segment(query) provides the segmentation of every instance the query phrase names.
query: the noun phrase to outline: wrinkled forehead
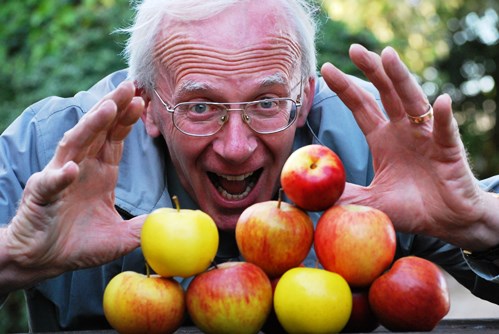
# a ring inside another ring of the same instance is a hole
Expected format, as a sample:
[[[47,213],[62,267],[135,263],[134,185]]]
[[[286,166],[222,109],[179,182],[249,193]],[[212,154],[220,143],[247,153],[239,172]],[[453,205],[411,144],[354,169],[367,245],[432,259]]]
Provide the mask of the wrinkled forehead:
[[[250,1],[243,5],[234,6],[208,19],[196,21],[166,21],[158,37],[154,54],[156,60],[174,76],[176,81],[191,73],[223,74],[223,72],[229,72],[233,74],[258,71],[266,71],[270,73],[282,73],[290,78],[299,66],[301,59],[301,53],[296,35],[288,19],[273,1],[265,2],[256,2]]]

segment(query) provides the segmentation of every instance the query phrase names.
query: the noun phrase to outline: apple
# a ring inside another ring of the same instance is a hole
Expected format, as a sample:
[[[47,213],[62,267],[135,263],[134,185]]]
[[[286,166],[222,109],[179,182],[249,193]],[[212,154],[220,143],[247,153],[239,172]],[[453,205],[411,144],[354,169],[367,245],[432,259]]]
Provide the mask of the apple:
[[[343,164],[339,157],[332,150],[325,146],[316,144],[312,144],[300,148],[293,152],[288,158],[282,168],[280,178],[282,188],[291,201],[303,209],[309,211],[322,211],[333,205],[340,197],[344,190],[346,182],[346,176]]]
[[[396,248],[396,234],[392,222],[385,213],[377,209],[366,206],[356,205],[335,205],[324,212],[318,220],[314,237],[314,246],[318,260],[325,269],[338,273],[353,287],[363,287],[368,286],[387,269],[393,260]]]
[[[297,267],[291,269],[284,273],[277,283],[274,294],[274,309],[280,323],[288,333],[336,333],[341,331],[347,323],[352,309],[352,295],[348,283],[338,274],[318,268]]]
[[[272,306],[271,311],[264,324],[261,330],[262,333],[275,334],[285,334],[287,333],[280,323],[275,312],[274,306],[273,308]],[[274,295],[276,286],[280,279],[280,277],[275,278],[271,279],[271,283],[273,295]]]
[[[262,327],[272,308],[272,289],[270,280],[261,268],[249,262],[226,262],[197,275],[188,286],[186,293],[186,303],[188,313],[196,326],[205,333],[257,333]]]
[[[342,333],[366,333],[374,331],[379,325],[379,322],[376,316],[372,310],[369,304],[368,296],[369,290],[368,288],[353,288],[351,287],[353,303],[352,310],[349,320],[345,327],[343,328]]]
[[[431,331],[449,311],[450,304],[447,283],[443,274],[439,267],[428,260],[414,256],[407,256],[396,260],[391,268],[372,283],[369,292],[369,302],[381,325],[392,331]]]
[[[178,276],[183,277],[189,277],[204,271],[210,266],[217,252],[219,241],[218,229],[212,218],[207,214],[199,210],[180,209],[178,199],[174,196],[175,208],[161,208],[154,211],[147,216],[143,225],[141,233],[141,246],[144,257],[149,266],[158,274],[164,277]]]
[[[299,266],[307,256],[312,246],[314,230],[313,222],[306,212],[291,204],[278,200],[255,203],[244,210],[238,219],[235,230],[236,241],[240,252],[246,261],[258,265],[271,278],[278,277],[291,268]]]
[[[130,271],[124,271],[112,278],[105,288],[103,299],[103,308],[106,319],[115,330],[122,334],[173,333],[179,328],[185,319],[186,311],[184,291],[178,282],[171,278],[165,278],[158,275],[145,275]]]

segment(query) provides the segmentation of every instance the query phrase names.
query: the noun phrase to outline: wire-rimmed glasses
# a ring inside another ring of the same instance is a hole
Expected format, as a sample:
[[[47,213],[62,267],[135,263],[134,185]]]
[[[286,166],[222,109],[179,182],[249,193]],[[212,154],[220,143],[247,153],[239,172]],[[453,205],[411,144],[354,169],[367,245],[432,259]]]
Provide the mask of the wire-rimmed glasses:
[[[247,102],[227,103],[198,101],[188,102],[182,102],[170,107],[161,97],[155,89],[153,90],[167,111],[171,113],[174,125],[177,129],[185,134],[198,137],[209,136],[218,132],[229,119],[229,111],[240,111],[242,119],[253,131],[262,134],[270,134],[279,132],[284,130],[291,126],[297,118],[298,112],[301,106],[302,80],[300,80],[300,90],[296,100],[289,98],[271,98]],[[229,105],[236,105],[240,108],[229,108]]]

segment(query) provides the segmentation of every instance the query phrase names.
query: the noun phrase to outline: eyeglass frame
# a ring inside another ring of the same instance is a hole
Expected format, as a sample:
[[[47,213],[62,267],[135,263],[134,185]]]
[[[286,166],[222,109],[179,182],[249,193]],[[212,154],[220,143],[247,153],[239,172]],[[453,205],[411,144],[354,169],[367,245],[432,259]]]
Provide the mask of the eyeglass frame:
[[[302,106],[301,100],[303,85],[303,78],[301,78],[299,83],[300,87],[299,93],[294,101],[291,97],[283,98],[271,98],[246,102],[233,102],[229,103],[219,102],[201,102],[209,105],[218,106],[223,106],[226,113],[227,118],[217,130],[208,134],[195,134],[187,132],[179,128],[174,119],[175,109],[179,106],[189,104],[192,102],[181,102],[176,104],[171,108],[161,97],[155,88],[152,89],[168,113],[170,113],[172,117],[172,121],[176,129],[187,135],[195,137],[209,137],[219,132],[230,119],[229,111],[240,111],[244,121],[251,130],[259,134],[274,134],[286,130],[297,120],[301,106]],[[278,130],[262,132],[254,129],[248,121],[249,119],[243,116],[247,116],[245,112],[246,108],[228,108],[227,105],[247,106],[249,104],[253,104],[261,102],[267,102],[270,101],[291,101],[296,107],[296,117],[284,127]]]

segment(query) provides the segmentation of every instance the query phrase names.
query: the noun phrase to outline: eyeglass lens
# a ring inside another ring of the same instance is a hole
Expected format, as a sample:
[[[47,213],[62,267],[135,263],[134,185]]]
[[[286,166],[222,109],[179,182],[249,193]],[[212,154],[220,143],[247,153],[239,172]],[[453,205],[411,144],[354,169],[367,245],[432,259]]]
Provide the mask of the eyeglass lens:
[[[241,111],[243,119],[253,130],[259,133],[273,133],[283,130],[293,123],[296,117],[297,106],[292,99],[271,99],[241,104],[242,109],[229,109],[225,104],[204,102],[202,103],[181,103],[176,106],[173,113],[174,121],[175,125],[182,131],[189,134],[204,136],[216,133],[229,119],[228,111]]]

